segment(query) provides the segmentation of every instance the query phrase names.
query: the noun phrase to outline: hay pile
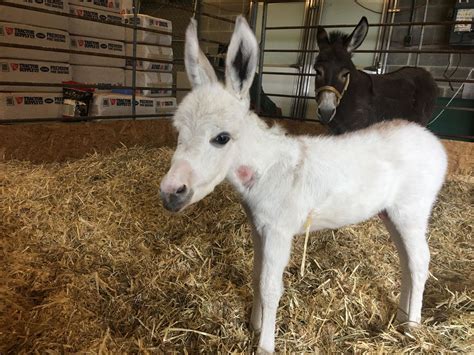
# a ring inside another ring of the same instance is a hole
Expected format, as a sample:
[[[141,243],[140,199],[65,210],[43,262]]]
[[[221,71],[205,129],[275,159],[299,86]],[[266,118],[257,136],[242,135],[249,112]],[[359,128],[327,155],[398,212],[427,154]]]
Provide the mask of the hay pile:
[[[236,195],[225,185],[185,214],[172,216],[161,207],[158,194],[159,182],[169,164],[171,151],[159,149],[122,149],[110,155],[96,155],[71,163],[40,166],[17,162],[0,163],[0,253],[0,353],[31,351],[75,352],[79,351],[108,352],[252,352],[258,339],[247,329],[252,296],[250,286],[252,249],[248,226]],[[473,246],[472,242],[474,213],[472,183],[451,180],[445,186],[434,213],[430,239],[432,253],[431,276],[428,282],[423,313],[424,327],[411,335],[401,335],[391,323],[396,310],[399,285],[398,261],[394,248],[380,222],[375,219],[363,224],[344,229],[313,234],[310,238],[304,280],[298,274],[304,237],[296,241],[291,262],[285,274],[286,289],[278,314],[277,350],[298,352],[320,350],[324,352],[368,351],[387,352],[414,351],[472,351]]]

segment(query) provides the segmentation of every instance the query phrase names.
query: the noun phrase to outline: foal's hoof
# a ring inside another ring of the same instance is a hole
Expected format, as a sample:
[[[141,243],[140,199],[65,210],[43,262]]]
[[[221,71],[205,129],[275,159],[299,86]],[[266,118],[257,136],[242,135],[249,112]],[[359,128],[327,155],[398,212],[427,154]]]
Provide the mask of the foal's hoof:
[[[400,332],[405,335],[410,336],[418,329],[419,329],[421,325],[420,324],[416,322],[412,322],[408,321],[408,322],[401,323],[397,325],[396,329]]]
[[[258,346],[256,353],[254,354],[259,355],[270,355],[274,354],[273,352],[269,352],[259,347]]]
[[[256,333],[260,333],[262,323],[262,319],[261,312],[254,311],[252,308],[252,311],[250,319],[250,327],[252,331]]]
[[[251,321],[250,324],[250,328],[254,333],[259,334],[261,330],[261,322],[255,322]]]

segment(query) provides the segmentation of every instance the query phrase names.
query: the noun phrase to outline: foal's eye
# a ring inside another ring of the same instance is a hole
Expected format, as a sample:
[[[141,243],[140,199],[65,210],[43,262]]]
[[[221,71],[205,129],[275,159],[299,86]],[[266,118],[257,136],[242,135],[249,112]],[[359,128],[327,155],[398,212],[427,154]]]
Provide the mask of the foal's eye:
[[[231,138],[230,134],[226,132],[223,132],[219,134],[211,140],[211,143],[215,145],[222,146],[229,142],[230,138]]]

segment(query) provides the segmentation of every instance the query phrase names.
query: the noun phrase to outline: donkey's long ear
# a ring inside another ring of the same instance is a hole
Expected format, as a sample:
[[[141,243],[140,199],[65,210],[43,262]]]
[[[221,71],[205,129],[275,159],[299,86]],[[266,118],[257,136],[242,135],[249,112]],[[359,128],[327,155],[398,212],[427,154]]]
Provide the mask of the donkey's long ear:
[[[196,20],[192,19],[186,30],[185,43],[185,66],[189,81],[193,87],[195,87],[213,82],[217,82],[217,78],[214,70],[206,57],[200,49],[197,34],[197,25]]]
[[[344,43],[346,47],[348,52],[350,53],[361,45],[365,38],[368,32],[369,25],[367,19],[364,15],[364,17],[362,17],[360,21],[354,30]]]
[[[317,31],[317,40],[318,48],[320,49],[325,46],[327,46],[329,45],[329,41],[327,32],[326,31],[322,26],[318,26]]]
[[[228,49],[226,60],[226,87],[233,92],[241,99],[248,99],[248,94],[254,78],[258,57],[258,44],[255,36],[244,17],[238,15],[234,30]]]

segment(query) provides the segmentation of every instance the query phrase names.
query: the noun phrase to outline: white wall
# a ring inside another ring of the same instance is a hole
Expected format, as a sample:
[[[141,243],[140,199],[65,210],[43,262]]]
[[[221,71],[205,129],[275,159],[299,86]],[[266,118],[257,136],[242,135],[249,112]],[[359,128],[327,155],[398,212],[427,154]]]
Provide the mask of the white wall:
[[[267,27],[276,26],[299,26],[303,25],[304,11],[304,2],[299,2],[295,3],[277,3],[268,5],[267,20]],[[302,32],[301,30],[271,30],[266,32],[266,36],[265,49],[298,49],[300,39]],[[288,66],[297,62],[298,53],[266,53],[264,62],[266,66],[270,65],[277,66]],[[257,37],[260,44],[261,36],[261,28],[263,8],[263,4],[260,3],[258,8],[257,25]]]

